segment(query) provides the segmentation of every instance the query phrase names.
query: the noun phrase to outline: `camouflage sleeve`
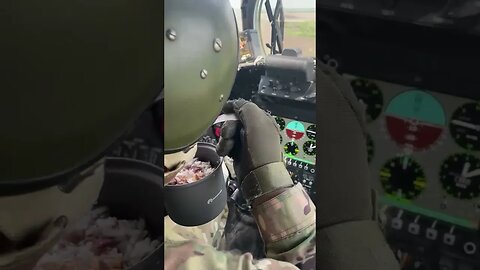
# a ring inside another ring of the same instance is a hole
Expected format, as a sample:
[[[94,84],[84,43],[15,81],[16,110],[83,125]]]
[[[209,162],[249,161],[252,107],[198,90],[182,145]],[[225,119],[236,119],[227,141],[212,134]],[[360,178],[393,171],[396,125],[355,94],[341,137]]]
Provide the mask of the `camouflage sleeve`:
[[[208,242],[199,237],[195,238],[198,233],[188,233],[183,230],[179,233],[178,225],[168,222],[165,229],[169,236],[165,240],[165,254],[164,269],[171,269],[189,270],[214,269],[245,270],[261,269],[268,270],[295,270],[300,269],[294,264],[303,264],[308,261],[309,266],[301,269],[315,269],[314,263],[315,245],[315,207],[301,185],[296,185],[273,198],[255,207],[253,212],[266,246],[267,259],[256,260],[250,253],[240,254],[231,252],[219,251]]]
[[[224,252],[216,250],[214,247],[208,245],[200,244],[195,241],[187,241],[189,242],[178,243],[175,245],[166,246],[165,252],[164,269],[168,270],[172,270],[176,269],[181,270],[206,270],[217,269],[240,270],[252,270],[256,269],[269,270],[298,270],[298,268],[291,263],[270,259],[255,260],[250,253],[241,254],[237,254],[230,252]]]
[[[314,262],[316,243],[315,237],[316,231],[316,210],[315,206],[305,191],[301,184],[297,184],[275,197],[257,206],[253,209],[253,213],[265,244],[267,257],[283,261],[287,261],[297,265],[306,263],[313,264]],[[308,269],[315,269],[314,266],[309,266]]]

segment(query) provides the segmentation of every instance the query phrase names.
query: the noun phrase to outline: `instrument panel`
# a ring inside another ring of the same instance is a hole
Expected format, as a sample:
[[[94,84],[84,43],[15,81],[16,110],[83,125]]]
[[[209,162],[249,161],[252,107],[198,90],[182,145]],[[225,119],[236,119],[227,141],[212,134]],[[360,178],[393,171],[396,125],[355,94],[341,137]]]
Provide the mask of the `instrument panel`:
[[[316,193],[314,188],[315,176],[316,144],[316,125],[314,124],[282,117],[274,116],[280,131],[279,139],[283,149],[284,160],[286,167],[290,174],[294,183],[301,183],[310,195],[314,195]],[[219,123],[211,127],[201,139],[200,141],[217,144],[220,137],[221,128],[223,123]]]
[[[284,156],[284,161],[294,183],[301,183],[312,197],[316,192],[314,187],[315,179],[316,144],[316,125],[311,123],[304,122],[287,118],[275,116],[275,119],[280,129],[280,141],[283,146]]]
[[[381,201],[387,205],[391,205],[453,224],[476,230],[480,221],[480,149],[480,104],[472,100],[386,82],[365,79],[347,75],[346,76],[360,101],[367,105],[369,162],[371,168],[374,186],[381,195]]]

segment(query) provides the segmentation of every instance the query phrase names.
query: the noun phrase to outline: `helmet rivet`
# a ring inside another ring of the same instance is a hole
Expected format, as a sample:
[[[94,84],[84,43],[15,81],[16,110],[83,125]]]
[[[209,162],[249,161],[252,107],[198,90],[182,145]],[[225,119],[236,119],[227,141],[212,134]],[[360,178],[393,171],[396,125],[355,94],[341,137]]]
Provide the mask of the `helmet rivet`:
[[[219,101],[222,102],[224,98],[224,97],[223,93],[221,96],[220,94]]]
[[[203,79],[205,79],[208,75],[208,73],[206,69],[202,69],[200,73],[200,77]]]
[[[222,48],[222,41],[218,38],[217,37],[214,41],[214,51],[216,52],[220,52]]]
[[[166,34],[167,38],[171,41],[174,41],[176,38],[176,31],[172,29],[168,29],[166,32]]]

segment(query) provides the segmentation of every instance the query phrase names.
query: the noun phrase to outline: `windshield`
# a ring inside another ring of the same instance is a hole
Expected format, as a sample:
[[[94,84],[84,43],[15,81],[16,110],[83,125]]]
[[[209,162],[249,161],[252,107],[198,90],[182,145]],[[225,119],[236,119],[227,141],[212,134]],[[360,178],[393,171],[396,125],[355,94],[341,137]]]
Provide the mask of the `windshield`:
[[[270,4],[272,15],[277,15],[275,19],[280,28],[280,34],[283,38],[283,48],[299,48],[304,56],[316,57],[315,30],[316,23],[315,10],[316,5],[314,0],[258,0],[261,4],[260,17],[257,30],[260,36],[263,48],[266,54],[270,54],[272,50],[272,29],[266,6],[266,2]],[[239,28],[242,26],[241,5],[241,0],[230,0],[235,12]],[[277,54],[278,52],[278,46],[273,46]]]

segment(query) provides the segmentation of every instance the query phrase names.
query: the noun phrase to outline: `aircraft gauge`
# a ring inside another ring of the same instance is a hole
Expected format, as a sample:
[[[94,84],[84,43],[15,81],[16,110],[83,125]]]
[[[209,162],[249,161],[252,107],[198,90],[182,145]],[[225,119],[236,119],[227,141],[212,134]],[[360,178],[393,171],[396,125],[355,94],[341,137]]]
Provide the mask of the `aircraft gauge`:
[[[314,140],[316,139],[316,125],[311,125],[309,126],[308,127],[306,131],[307,135],[307,136],[309,139]]]
[[[469,154],[456,154],[447,158],[443,163],[440,170],[440,180],[445,191],[452,196],[461,199],[471,199],[480,196],[480,160],[474,156]]]
[[[303,124],[301,122],[297,121],[292,121],[288,123],[286,127],[286,133],[289,138],[294,140],[298,140],[302,138],[305,134],[305,128]]]
[[[415,198],[425,189],[426,181],[424,172],[420,165],[409,156],[400,157],[394,158],[387,162],[382,168],[380,172],[380,180],[383,188],[386,193],[402,198],[411,199]]]
[[[298,145],[294,142],[289,142],[285,144],[284,149],[284,150],[286,154],[294,156],[298,154],[299,150],[299,149]]]
[[[304,152],[308,155],[310,156],[314,156],[316,153],[316,142],[314,141],[308,141],[304,143],[303,148]]]
[[[355,94],[359,100],[367,106],[366,110],[368,123],[377,119],[380,115],[382,111],[383,107],[383,95],[380,89],[377,84],[368,80],[362,79],[356,79],[350,82]]]
[[[480,105],[476,103],[468,103],[458,108],[453,114],[450,124],[450,129],[451,135],[458,145],[468,150],[479,151],[480,149]]]
[[[283,131],[285,128],[285,124],[286,126],[285,120],[279,117],[275,117],[275,119],[281,131]]]
[[[443,131],[446,122],[445,113],[441,104],[431,95],[423,91],[414,90],[404,92],[394,98],[389,104],[386,109],[386,127],[391,138],[399,145],[404,147],[408,147],[415,151],[425,150],[431,147],[434,143],[438,141]]]

